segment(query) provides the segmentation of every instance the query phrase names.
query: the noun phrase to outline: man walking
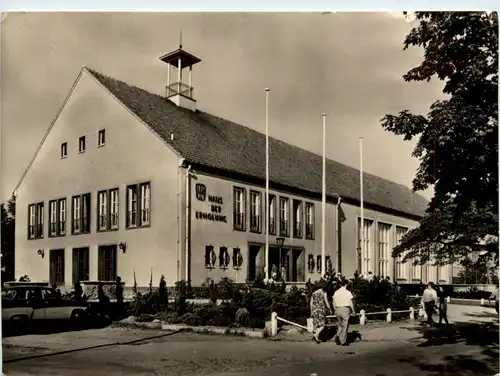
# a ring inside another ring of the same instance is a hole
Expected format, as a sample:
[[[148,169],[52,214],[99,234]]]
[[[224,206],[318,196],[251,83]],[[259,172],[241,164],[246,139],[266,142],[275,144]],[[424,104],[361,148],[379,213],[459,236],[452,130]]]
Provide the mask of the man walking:
[[[347,336],[350,316],[355,312],[352,293],[346,289],[348,281],[343,278],[340,282],[341,287],[334,293],[333,298],[333,304],[338,324],[337,332],[334,339],[337,345],[347,346]]]
[[[429,282],[426,289],[423,291],[422,300],[422,305],[427,315],[427,323],[430,327],[434,322],[432,316],[438,303],[438,298],[437,293],[433,286],[435,286],[433,282]]]

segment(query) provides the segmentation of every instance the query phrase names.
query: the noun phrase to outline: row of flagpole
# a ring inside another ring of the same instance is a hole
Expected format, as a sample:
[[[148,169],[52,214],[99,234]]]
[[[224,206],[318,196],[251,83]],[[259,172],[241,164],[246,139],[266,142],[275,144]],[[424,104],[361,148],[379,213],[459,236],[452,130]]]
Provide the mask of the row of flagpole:
[[[326,118],[327,114],[323,112],[322,143],[322,212],[321,265],[321,269],[322,277],[324,277],[326,270]],[[265,105],[266,109],[265,124],[265,138],[266,142],[265,150],[266,172],[266,185],[265,190],[266,198],[265,202],[266,208],[266,224],[267,228],[265,232],[266,236],[265,255],[265,269],[266,279],[270,277],[269,272],[269,202],[269,100],[270,88],[265,89],[266,98]],[[362,253],[364,230],[364,222],[363,177],[363,155],[362,151],[363,147],[362,141],[362,137],[359,137],[360,176],[360,216],[361,221],[359,237],[360,241],[360,251],[358,255],[359,265],[357,266],[361,272]]]

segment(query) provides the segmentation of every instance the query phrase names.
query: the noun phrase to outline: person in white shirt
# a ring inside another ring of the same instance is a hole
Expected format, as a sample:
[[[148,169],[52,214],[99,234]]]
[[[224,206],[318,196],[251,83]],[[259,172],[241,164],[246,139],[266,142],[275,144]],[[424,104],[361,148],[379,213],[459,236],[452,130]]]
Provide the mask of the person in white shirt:
[[[427,323],[430,327],[434,322],[432,316],[435,310],[438,303],[438,296],[436,291],[433,286],[435,286],[433,282],[429,282],[426,289],[423,292],[422,296],[421,303],[427,315]]]
[[[355,313],[352,293],[346,289],[348,281],[344,279],[340,281],[341,287],[334,293],[333,298],[333,304],[338,324],[337,332],[334,339],[336,344],[346,346],[347,336],[348,329],[350,316]]]

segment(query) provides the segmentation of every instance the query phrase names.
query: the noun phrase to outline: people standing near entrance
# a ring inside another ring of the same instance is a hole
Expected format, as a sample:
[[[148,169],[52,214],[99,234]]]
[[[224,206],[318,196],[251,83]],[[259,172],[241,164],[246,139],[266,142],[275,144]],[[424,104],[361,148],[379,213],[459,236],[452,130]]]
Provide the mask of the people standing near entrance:
[[[271,270],[271,278],[273,281],[277,281],[277,266],[274,264],[273,263]]]
[[[445,322],[446,328],[448,328],[449,324],[447,317],[447,303],[445,293],[443,287],[438,285],[437,288],[437,293],[439,301],[439,305],[438,309],[439,313],[439,320],[438,325],[441,326],[443,319]]]
[[[495,308],[498,315],[499,311],[499,302],[498,298],[499,292],[499,288],[497,287],[492,293],[489,298],[489,302],[490,304],[492,299],[493,300],[494,298],[495,304]]]
[[[429,282],[426,289],[423,291],[421,303],[427,315],[427,323],[430,327],[434,322],[432,316],[438,303],[438,298],[436,290],[434,288],[435,286],[433,282]]]
[[[326,325],[327,321],[327,315],[333,315],[332,309],[328,300],[333,290],[333,287],[331,283],[325,283],[322,288],[318,289],[312,294],[310,302],[311,316],[313,320],[314,332],[313,338],[318,344],[322,342],[319,338],[319,336],[324,329]]]
[[[348,345],[347,342],[347,336],[350,316],[354,314],[355,312],[354,304],[353,300],[354,298],[351,292],[347,290],[348,281],[344,279],[340,281],[341,287],[334,293],[333,298],[333,304],[338,324],[337,332],[334,339],[336,344],[344,346]]]

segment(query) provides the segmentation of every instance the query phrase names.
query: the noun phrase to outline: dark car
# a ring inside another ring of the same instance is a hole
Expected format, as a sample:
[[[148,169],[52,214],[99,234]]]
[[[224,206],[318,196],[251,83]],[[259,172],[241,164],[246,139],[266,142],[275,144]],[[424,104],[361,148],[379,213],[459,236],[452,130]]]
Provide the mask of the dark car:
[[[2,289],[2,321],[4,329],[20,329],[24,330],[32,324],[66,321],[70,321],[74,325],[80,326],[84,321],[87,314],[88,305],[84,302],[80,302],[73,299],[63,299],[58,291],[50,287],[33,285],[18,285]]]

